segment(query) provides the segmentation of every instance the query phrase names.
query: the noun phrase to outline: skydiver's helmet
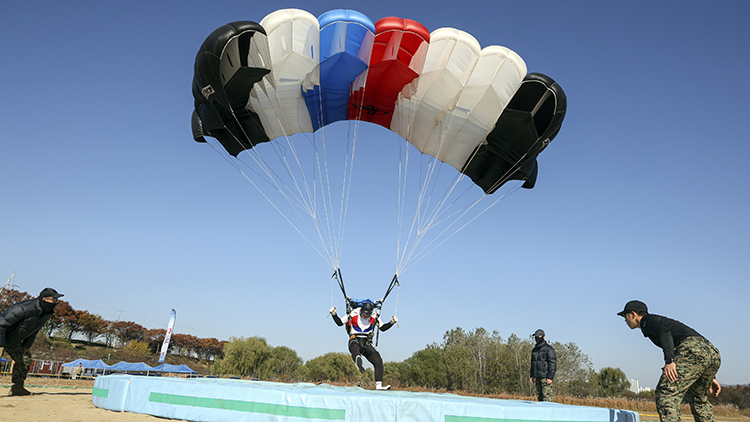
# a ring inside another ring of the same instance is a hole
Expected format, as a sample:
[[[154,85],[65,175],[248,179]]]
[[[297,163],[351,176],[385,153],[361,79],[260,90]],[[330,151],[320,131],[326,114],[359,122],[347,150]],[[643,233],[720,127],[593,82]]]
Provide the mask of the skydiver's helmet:
[[[372,314],[374,309],[374,305],[371,303],[364,303],[361,307],[360,311],[360,315],[366,318],[369,318]]]

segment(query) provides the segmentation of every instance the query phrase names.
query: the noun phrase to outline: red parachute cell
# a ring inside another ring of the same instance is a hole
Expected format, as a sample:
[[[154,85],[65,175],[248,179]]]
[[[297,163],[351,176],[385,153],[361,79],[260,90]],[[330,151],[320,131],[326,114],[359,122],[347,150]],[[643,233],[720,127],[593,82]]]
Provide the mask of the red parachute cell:
[[[410,83],[420,74],[423,67],[430,38],[430,33],[424,26],[413,20],[394,17],[385,17],[375,23],[376,32],[368,70],[354,81],[350,97],[348,118],[366,121],[378,124],[390,129],[391,120],[398,95],[406,84]]]

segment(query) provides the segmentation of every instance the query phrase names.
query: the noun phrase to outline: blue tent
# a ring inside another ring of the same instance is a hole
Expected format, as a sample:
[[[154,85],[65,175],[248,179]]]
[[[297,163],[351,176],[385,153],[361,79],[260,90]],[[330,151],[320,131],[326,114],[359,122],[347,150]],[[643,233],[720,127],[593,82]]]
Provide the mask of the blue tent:
[[[105,363],[101,360],[88,360],[79,358],[71,362],[65,363],[61,365],[64,367],[77,367],[80,363],[85,370],[87,368],[92,369],[109,369],[110,366]]]
[[[75,369],[69,369],[65,370],[62,368],[77,368],[80,363],[84,371],[82,375],[87,376],[94,376],[98,373],[102,373],[110,367],[101,360],[88,360],[79,358],[71,362],[64,363],[62,364],[61,373],[64,374],[75,375]]]
[[[106,368],[111,371],[121,371],[144,372],[150,372],[155,369],[142,362],[133,363],[122,361],[117,363]]]
[[[153,371],[173,373],[187,373],[194,374],[198,372],[193,370],[184,364],[180,365],[173,365],[164,363],[160,365],[153,368]]]

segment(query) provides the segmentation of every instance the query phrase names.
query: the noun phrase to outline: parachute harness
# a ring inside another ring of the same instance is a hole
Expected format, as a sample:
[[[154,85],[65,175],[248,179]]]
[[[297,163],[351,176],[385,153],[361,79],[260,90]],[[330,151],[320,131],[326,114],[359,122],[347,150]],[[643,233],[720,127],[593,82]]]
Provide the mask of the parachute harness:
[[[335,279],[344,297],[346,305],[346,314],[351,313],[353,309],[360,307],[365,303],[371,303],[375,306],[375,311],[379,317],[383,304],[392,291],[396,286],[400,286],[398,275],[394,275],[383,298],[373,302],[369,299],[359,300],[355,300],[346,294],[344,283],[340,268],[337,268],[333,273],[331,277],[332,281]],[[376,325],[375,331],[376,337],[376,347],[379,340],[379,326]],[[398,297],[397,293],[396,308],[394,311],[394,315],[397,313]],[[332,285],[332,305],[333,303],[333,283]]]

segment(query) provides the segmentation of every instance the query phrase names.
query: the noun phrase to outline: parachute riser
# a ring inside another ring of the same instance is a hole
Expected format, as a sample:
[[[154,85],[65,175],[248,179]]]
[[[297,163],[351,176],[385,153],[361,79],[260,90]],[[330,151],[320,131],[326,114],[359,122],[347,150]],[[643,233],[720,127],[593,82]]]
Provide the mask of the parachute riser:
[[[340,268],[337,268],[332,275],[331,278],[336,280],[341,291],[344,297],[346,305],[346,313],[349,314],[352,309],[350,303],[351,298],[346,294],[345,287],[343,280],[343,276],[342,276]]]
[[[382,304],[391,292],[395,286],[400,286],[398,279],[398,275],[396,273],[392,279],[388,288],[385,294],[381,300],[380,299],[381,304],[382,306]]]

